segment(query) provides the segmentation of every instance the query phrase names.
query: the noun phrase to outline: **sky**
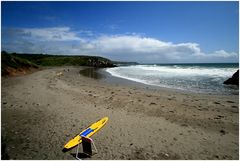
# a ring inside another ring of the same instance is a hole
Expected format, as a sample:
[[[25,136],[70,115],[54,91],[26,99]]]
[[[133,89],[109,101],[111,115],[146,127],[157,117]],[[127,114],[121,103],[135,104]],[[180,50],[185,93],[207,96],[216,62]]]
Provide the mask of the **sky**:
[[[238,62],[239,58],[239,10],[237,1],[227,2],[222,1],[218,2],[188,2],[168,2],[164,1],[154,2],[75,2],[19,2],[7,2],[1,2],[1,49],[9,52],[26,53],[39,53],[65,55],[89,55],[102,56],[112,60],[125,61],[136,61],[142,63],[208,63],[231,62]]]

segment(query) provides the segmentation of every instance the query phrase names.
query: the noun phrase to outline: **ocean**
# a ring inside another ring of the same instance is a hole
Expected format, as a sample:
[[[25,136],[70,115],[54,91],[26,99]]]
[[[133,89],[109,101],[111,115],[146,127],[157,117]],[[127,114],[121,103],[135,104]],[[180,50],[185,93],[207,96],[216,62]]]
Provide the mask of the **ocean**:
[[[238,87],[230,85],[224,85],[223,82],[230,77],[237,71],[239,67],[238,63],[216,63],[212,64],[151,64],[133,65],[125,66],[127,65],[111,68],[105,70],[113,76],[122,78],[141,83],[149,85],[168,88],[187,91],[200,93],[223,94],[231,95],[232,94],[238,94]]]

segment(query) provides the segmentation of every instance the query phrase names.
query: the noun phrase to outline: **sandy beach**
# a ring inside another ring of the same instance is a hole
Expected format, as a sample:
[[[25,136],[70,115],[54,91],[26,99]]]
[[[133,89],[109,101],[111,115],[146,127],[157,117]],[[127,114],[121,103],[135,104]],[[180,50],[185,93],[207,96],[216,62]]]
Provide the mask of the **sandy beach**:
[[[105,116],[109,117],[108,123],[96,134],[92,137],[98,149],[98,153],[87,159],[95,159],[99,160],[104,159],[151,159],[155,160],[168,159],[239,159],[239,109],[239,95],[215,95],[191,93],[173,90],[148,88],[136,86],[129,86],[121,84],[107,83],[101,80],[84,77],[78,73],[84,67],[58,67],[56,68],[49,68],[23,76],[4,78],[2,76],[1,124],[2,140],[2,150],[9,159],[73,159],[77,149],[73,149],[67,152],[62,152],[64,144],[86,127]],[[57,76],[56,72],[63,72],[63,76]]]

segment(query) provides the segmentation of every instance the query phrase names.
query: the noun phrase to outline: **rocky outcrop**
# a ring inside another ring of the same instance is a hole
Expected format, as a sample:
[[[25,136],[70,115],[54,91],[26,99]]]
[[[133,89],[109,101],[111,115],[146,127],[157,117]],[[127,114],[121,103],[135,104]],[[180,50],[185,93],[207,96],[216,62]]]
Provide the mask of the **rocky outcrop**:
[[[108,59],[100,57],[89,57],[87,61],[87,66],[97,67],[99,68],[112,67],[116,67],[116,65],[115,65]]]
[[[238,71],[234,73],[233,76],[225,81],[224,80],[224,84],[232,85],[236,85],[239,86],[239,70],[236,70]]]

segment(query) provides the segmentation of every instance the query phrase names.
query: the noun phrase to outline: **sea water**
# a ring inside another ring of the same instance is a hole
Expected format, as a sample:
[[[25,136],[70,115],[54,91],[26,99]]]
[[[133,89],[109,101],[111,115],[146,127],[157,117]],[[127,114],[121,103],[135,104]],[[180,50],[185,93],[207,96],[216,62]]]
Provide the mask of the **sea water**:
[[[168,88],[181,90],[185,90],[193,92],[203,93],[222,94],[238,94],[238,87],[230,85],[224,85],[223,82],[227,79],[231,77],[238,69],[239,65],[235,63],[224,63],[220,64],[151,64],[139,65],[121,66],[113,68],[110,68],[105,71],[109,72],[113,76],[122,78],[145,84],[150,85]]]

